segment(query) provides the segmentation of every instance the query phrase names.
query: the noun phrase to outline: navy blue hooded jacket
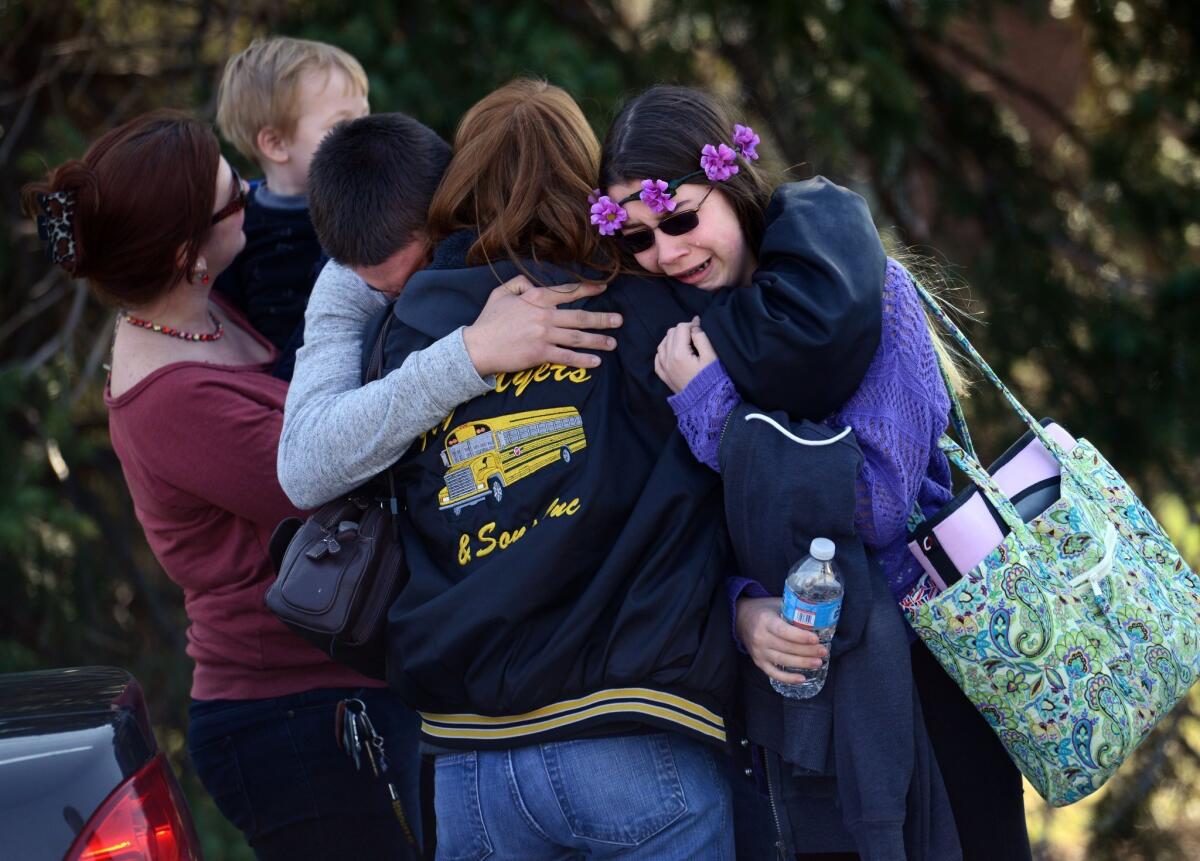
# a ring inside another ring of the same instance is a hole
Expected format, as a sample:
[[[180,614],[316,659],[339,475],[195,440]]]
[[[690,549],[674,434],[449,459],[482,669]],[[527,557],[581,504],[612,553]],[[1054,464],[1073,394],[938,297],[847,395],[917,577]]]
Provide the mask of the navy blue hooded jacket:
[[[397,466],[411,528],[404,531],[411,580],[389,613],[388,674],[390,686],[421,713],[424,740],[444,748],[504,747],[648,727],[680,731],[714,743],[725,739],[725,710],[733,696],[735,665],[724,582],[734,565],[724,524],[719,478],[692,457],[665,402],[669,391],[653,376],[653,352],[668,328],[703,311],[703,324],[733,376],[750,396],[800,415],[822,417],[848,397],[864,374],[878,340],[885,256],[862,198],[821,179],[780,188],[769,207],[761,267],[751,286],[718,297],[661,279],[617,278],[603,295],[581,302],[589,310],[617,310],[626,316],[617,351],[592,370],[548,366],[498,377],[494,391],[461,406],[414,444]],[[515,274],[514,266],[465,267],[466,239],[456,235],[441,245],[433,266],[413,277],[393,307],[384,368],[398,367],[409,353],[474,320],[494,286]],[[569,271],[542,270],[547,284],[578,278]],[[814,368],[809,380],[790,373],[797,365]]]
[[[719,452],[727,521],[740,569],[754,574],[772,594],[782,594],[786,573],[807,551],[813,537],[833,539],[845,589],[840,620],[831,646],[830,668],[825,687],[809,700],[782,698],[748,656],[743,654],[739,689],[748,737],[782,759],[767,768],[774,795],[786,803],[774,806],[782,844],[791,851],[856,851],[864,861],[911,858],[944,861],[962,858],[953,818],[921,714],[909,659],[909,644],[898,606],[854,530],[855,480],[863,458],[852,433],[840,434],[823,425],[791,421],[782,412],[767,414],[744,402],[729,413]]]

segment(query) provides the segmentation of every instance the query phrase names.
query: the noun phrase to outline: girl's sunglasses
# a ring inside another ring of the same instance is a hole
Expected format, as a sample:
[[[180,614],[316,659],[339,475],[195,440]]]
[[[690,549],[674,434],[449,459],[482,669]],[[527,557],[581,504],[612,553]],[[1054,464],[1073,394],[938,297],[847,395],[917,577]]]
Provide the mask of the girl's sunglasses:
[[[649,250],[655,243],[654,230],[660,230],[667,236],[682,236],[695,229],[699,223],[699,210],[715,187],[711,187],[694,209],[676,212],[661,220],[656,227],[649,227],[627,232],[619,232],[613,235],[620,247],[632,254],[636,254]]]
[[[247,203],[247,198],[243,182],[235,169],[231,167],[233,193],[230,201],[211,217],[210,227],[244,209]]]

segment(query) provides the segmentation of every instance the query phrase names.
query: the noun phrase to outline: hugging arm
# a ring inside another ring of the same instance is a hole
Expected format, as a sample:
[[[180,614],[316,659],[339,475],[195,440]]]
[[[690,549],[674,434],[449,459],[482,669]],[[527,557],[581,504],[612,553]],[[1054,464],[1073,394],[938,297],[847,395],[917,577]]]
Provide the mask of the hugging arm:
[[[296,369],[287,398],[276,464],[281,486],[297,506],[310,509],[356,488],[392,464],[418,436],[463,401],[488,391],[491,385],[476,372],[459,329],[408,357],[404,364],[378,381],[361,386],[361,358],[364,327],[387,303],[386,297],[372,290],[349,269],[330,262],[318,278],[305,313],[305,343],[298,353]]]
[[[560,304],[602,292],[603,286],[582,285],[570,293],[534,287],[520,277],[497,287],[475,322],[385,364],[388,373],[380,379],[361,385],[364,329],[388,302],[346,267],[331,263],[321,272],[305,314],[305,343],[297,355],[297,366],[288,395],[277,461],[279,480],[291,500],[301,507],[314,507],[362,485],[398,460],[416,438],[462,403],[493,389],[492,373],[519,370],[548,360],[591,367],[600,360],[577,349],[612,350],[616,342],[609,336],[581,330],[616,328],[622,323],[619,315],[556,308]]]
[[[880,339],[881,299],[887,258],[865,202],[856,194],[820,178],[783,186],[774,194],[766,215],[766,229],[751,287],[723,290],[701,316],[701,326],[744,398],[766,410],[782,410],[795,419],[822,420],[846,401],[858,386],[873,357]]]

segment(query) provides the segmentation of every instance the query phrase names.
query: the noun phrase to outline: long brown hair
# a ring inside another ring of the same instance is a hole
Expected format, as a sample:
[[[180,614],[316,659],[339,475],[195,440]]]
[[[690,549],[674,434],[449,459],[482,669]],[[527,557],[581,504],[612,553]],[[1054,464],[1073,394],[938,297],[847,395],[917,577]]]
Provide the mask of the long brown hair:
[[[600,144],[575,100],[564,90],[541,80],[517,79],[486,95],[465,114],[456,131],[453,156],[430,205],[428,227],[431,242],[435,244],[454,232],[468,227],[479,233],[468,252],[467,262],[475,266],[508,257],[524,271],[521,258],[556,264],[580,263],[610,269],[600,251],[597,231],[589,223],[587,198],[598,173]]]
[[[210,226],[220,154],[216,137],[207,125],[180,112],[160,110],[137,117],[103,135],[89,147],[82,159],[69,161],[53,170],[45,181],[27,184],[21,193],[25,212],[37,215],[37,193],[72,192],[76,198],[73,230],[77,256],[69,270],[75,278],[86,278],[101,299],[126,307],[137,307],[153,300],[191,272]]]

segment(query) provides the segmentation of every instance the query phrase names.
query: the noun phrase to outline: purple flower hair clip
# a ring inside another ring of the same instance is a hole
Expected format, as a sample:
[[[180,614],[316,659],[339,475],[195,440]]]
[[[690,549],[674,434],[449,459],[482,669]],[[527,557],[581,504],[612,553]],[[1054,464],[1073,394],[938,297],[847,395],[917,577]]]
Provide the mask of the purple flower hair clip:
[[[590,219],[592,224],[597,226],[600,234],[606,236],[612,236],[628,218],[628,214],[624,207],[613,201],[608,195],[603,195],[596,198],[590,209]]]
[[[738,155],[751,162],[759,158],[756,148],[761,139],[749,126],[735,124],[732,138],[733,148],[724,143],[703,146],[699,169],[670,181],[659,179],[643,179],[641,189],[618,202],[601,193],[600,189],[593,189],[588,198],[592,224],[597,226],[601,235],[612,236],[629,218],[623,204],[639,199],[655,214],[674,212],[676,204],[673,198],[680,186],[691,181],[702,174],[711,182],[725,182],[739,172]]]
[[[705,145],[701,151],[700,166],[710,181],[719,182],[726,181],[740,171],[736,161],[738,154],[750,162],[759,158],[756,148],[761,138],[748,126],[736,124],[734,128],[732,148],[723,143],[716,145]]]
[[[655,180],[647,179],[642,181],[642,191],[637,194],[652,212],[658,214],[675,211],[676,204],[671,198],[675,192],[665,180]]]
[[[756,146],[760,143],[760,138],[750,127],[735,123],[733,139],[734,147],[744,158],[756,161],[759,157],[756,151]]]
[[[700,162],[701,167],[710,181],[722,182],[727,180],[739,172],[739,168],[736,164],[736,151],[723,143],[714,147],[710,144],[703,147]]]

